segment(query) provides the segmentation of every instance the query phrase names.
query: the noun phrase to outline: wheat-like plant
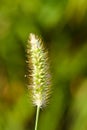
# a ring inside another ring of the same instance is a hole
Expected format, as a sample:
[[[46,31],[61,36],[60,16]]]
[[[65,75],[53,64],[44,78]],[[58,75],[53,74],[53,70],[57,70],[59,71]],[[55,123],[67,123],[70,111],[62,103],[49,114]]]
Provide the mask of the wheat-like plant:
[[[30,83],[29,88],[32,99],[34,105],[37,106],[36,119],[35,126],[35,130],[37,130],[38,119],[39,115],[40,108],[45,107],[48,102],[49,97],[50,93],[50,75],[49,71],[48,56],[47,51],[45,51],[42,41],[38,37],[31,33],[29,36],[27,48],[27,60],[28,58],[27,62],[29,67],[29,72],[28,77],[29,75]]]

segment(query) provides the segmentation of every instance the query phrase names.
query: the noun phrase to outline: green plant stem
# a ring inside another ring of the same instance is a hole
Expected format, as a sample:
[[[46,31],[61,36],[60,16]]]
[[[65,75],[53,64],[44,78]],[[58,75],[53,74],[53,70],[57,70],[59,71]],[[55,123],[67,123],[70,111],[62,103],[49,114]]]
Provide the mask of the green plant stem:
[[[40,109],[41,108],[37,106],[36,118],[35,125],[35,130],[37,130],[38,121]]]

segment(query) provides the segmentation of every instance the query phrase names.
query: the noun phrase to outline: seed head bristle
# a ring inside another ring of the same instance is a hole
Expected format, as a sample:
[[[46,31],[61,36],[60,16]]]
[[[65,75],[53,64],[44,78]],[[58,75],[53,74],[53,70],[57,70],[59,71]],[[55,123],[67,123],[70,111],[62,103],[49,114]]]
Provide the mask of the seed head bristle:
[[[28,65],[30,69],[30,75],[32,75],[28,77],[32,80],[30,80],[31,83],[29,88],[30,90],[31,95],[33,102],[33,104],[39,107],[42,107],[46,105],[48,101],[50,94],[49,95],[50,91],[50,77],[49,68],[48,59],[47,52],[45,50],[42,42],[41,39],[40,39],[36,36],[33,34],[31,32],[28,40],[27,51]]]

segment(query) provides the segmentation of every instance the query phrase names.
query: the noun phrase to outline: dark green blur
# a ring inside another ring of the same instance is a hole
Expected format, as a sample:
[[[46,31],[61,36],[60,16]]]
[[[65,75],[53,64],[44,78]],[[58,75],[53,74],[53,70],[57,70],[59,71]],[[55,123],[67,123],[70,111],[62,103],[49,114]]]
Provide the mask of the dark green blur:
[[[26,55],[26,46],[29,34],[30,33],[34,33],[42,37],[44,42],[45,46],[49,52],[49,57],[51,66],[52,82],[52,95],[48,106],[40,111],[40,115],[39,119],[38,130],[87,130],[87,0],[23,0],[0,0],[0,130],[34,130],[35,120],[36,107],[32,105],[28,92],[27,85],[28,87],[28,81],[25,75],[29,72],[25,61],[27,60]]]

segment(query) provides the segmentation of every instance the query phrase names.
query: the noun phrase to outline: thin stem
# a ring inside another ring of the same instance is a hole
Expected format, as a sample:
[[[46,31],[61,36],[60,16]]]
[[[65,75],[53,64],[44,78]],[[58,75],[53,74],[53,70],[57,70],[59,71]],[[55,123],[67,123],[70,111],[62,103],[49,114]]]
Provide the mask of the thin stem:
[[[39,116],[40,108],[41,107],[37,106],[36,118],[35,125],[35,130],[37,130],[38,120]]]

